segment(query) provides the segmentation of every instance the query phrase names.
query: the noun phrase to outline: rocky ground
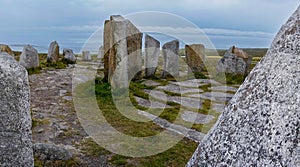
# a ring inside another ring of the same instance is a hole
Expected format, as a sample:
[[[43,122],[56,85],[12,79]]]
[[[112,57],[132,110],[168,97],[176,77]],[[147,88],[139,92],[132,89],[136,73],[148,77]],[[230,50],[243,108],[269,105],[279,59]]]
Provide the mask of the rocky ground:
[[[64,160],[73,157],[71,160],[74,166],[112,166],[109,162],[109,154],[100,155],[96,154],[90,155],[87,149],[87,146],[91,140],[81,126],[77,117],[74,107],[72,97],[72,77],[74,68],[69,68],[65,69],[53,69],[43,70],[41,74],[30,75],[29,78],[31,89],[31,105],[33,121],[33,144],[43,143],[43,150],[39,144],[36,148],[36,152],[43,152],[35,156],[46,166],[52,166],[51,160]],[[213,80],[201,79],[195,79],[180,82],[168,81],[163,84],[152,80],[144,80],[141,84],[148,86],[156,87],[152,90],[146,89],[142,91],[150,95],[148,100],[141,97],[134,97],[140,106],[153,109],[158,108],[173,108],[166,103],[170,102],[180,104],[184,111],[180,116],[183,121],[192,122],[196,124],[210,125],[217,119],[215,114],[211,114],[214,112],[222,113],[226,102],[230,100],[238,86],[225,86]],[[198,143],[206,134],[196,129],[191,130],[183,125],[175,125],[164,119],[156,116],[147,111],[140,111],[139,114],[151,119],[160,126],[178,134],[183,134],[187,133],[186,137]],[[76,67],[84,70],[97,69],[97,63],[91,63],[78,64]],[[210,102],[210,112],[204,114],[196,111],[202,109],[205,100]],[[47,154],[57,154],[62,156],[52,157],[49,155],[41,155],[46,149],[54,151]],[[83,82],[89,80],[89,77],[82,75],[82,78],[75,78]],[[50,146],[44,144],[53,144],[56,149],[54,149]]]

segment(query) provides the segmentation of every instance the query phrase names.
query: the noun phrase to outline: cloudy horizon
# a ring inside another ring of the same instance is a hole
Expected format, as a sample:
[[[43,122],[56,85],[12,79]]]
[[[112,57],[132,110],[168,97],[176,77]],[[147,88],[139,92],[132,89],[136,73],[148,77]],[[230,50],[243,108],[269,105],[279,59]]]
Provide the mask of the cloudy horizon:
[[[225,0],[221,1],[213,0],[175,0],[171,1],[167,0],[163,1],[154,0],[150,1],[130,0],[121,2],[114,0],[109,1],[99,0],[75,0],[62,2],[57,0],[48,1],[30,0],[26,1],[16,0],[1,0],[0,5],[2,8],[0,12],[1,16],[0,20],[2,24],[0,28],[0,43],[11,45],[17,49],[17,45],[30,44],[46,50],[51,41],[57,40],[62,48],[70,48],[78,52],[85,42],[94,32],[102,28],[105,19],[108,19],[110,15],[118,14],[126,16],[147,11],[154,11],[168,13],[184,18],[196,26],[207,35],[215,47],[224,49],[232,45],[237,45],[242,48],[267,48],[278,30],[291,14],[297,7],[299,2],[295,0],[288,0],[284,1],[274,0],[254,0],[250,1],[242,0]],[[165,29],[169,31],[175,31],[187,36],[192,35],[187,29],[181,28],[170,22],[165,25],[159,25],[161,29]],[[143,20],[147,24],[152,21],[140,18],[141,27],[151,29],[157,25],[142,25]],[[103,39],[99,39],[100,44]]]

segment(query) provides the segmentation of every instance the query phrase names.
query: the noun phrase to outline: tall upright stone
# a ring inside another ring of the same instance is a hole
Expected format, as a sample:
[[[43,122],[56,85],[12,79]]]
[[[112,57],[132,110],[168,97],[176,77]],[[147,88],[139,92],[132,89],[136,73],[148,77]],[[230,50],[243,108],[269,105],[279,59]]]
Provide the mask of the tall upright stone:
[[[112,49],[110,50],[109,61],[109,80],[113,88],[124,88],[129,86],[128,76],[129,70],[128,65],[128,61],[127,38],[127,33],[126,29],[127,27],[127,23],[122,16],[111,16],[111,31],[112,37],[111,39],[113,43],[112,44]]]
[[[300,137],[299,129],[300,113],[300,70],[299,66],[300,58],[300,5],[295,13],[291,16],[278,33],[266,55],[261,61],[250,73],[235,95],[226,107],[224,112],[220,117],[215,127],[211,130],[200,144],[187,166],[271,166],[286,166],[293,167],[300,166],[300,145],[299,141]]]
[[[36,49],[29,45],[26,46],[25,45],[21,54],[19,62],[20,64],[21,65],[27,69],[39,67],[39,62],[38,51]]]
[[[160,53],[160,42],[154,38],[149,35],[145,35],[145,62],[144,60],[145,68],[145,77],[149,78],[150,77],[154,77],[157,68],[159,55]]]
[[[90,51],[82,51],[83,59],[86,61],[91,61],[92,59],[90,53]]]
[[[178,77],[179,75],[179,60],[178,62],[179,56],[179,42],[178,40],[174,40],[164,44],[162,48],[163,54],[163,60],[164,58],[163,67],[163,71],[161,75],[161,78],[166,78],[170,76],[174,77]]]
[[[190,45],[185,45],[186,60],[189,67],[189,73],[201,73],[205,67],[206,56],[205,55],[205,49],[204,45],[200,44],[194,44]]]
[[[110,81],[115,74],[117,68],[121,69],[126,70],[127,74],[123,73],[125,74],[120,78],[127,77],[126,81],[123,80],[119,82],[125,82],[121,85],[129,85],[124,83],[132,79],[134,80],[141,79],[142,61],[142,33],[128,20],[119,15],[114,15],[109,18],[111,19],[105,21],[104,30],[104,76],[104,80]],[[125,42],[126,46],[124,46],[123,39]],[[116,75],[120,75],[117,72]],[[116,80],[113,82],[117,82]]]
[[[14,56],[13,52],[9,46],[4,44],[0,44],[0,52],[5,52],[9,54],[10,55]]]
[[[29,167],[33,166],[33,155],[31,138],[32,138],[31,126],[30,103],[30,92],[27,71],[11,56],[6,53],[0,53],[0,98],[1,96],[0,105],[1,105],[0,110],[0,160],[1,166],[22,166]]]
[[[103,50],[103,46],[100,46],[98,52],[97,58],[100,59],[104,58],[103,57],[104,52],[103,54],[104,51]]]
[[[111,28],[111,24],[110,20],[105,20],[104,26],[103,37],[103,49],[104,53],[103,57],[104,71],[104,76],[103,80],[104,82],[108,82],[109,74],[109,69],[110,71],[109,65],[110,67],[109,58],[112,47],[112,37]]]
[[[56,63],[59,59],[59,46],[57,42],[55,41],[51,42],[51,43],[49,47],[47,58],[47,62],[52,63]]]

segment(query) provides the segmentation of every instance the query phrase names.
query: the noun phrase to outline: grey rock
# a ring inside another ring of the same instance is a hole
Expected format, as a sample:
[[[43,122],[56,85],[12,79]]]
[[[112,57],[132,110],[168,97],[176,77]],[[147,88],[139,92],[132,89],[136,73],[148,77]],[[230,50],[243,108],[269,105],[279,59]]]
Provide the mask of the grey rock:
[[[104,55],[104,51],[103,46],[100,46],[98,52],[97,58],[100,59],[102,59]]]
[[[210,115],[206,115],[190,111],[184,111],[181,116],[182,119],[188,122],[194,123],[197,124],[207,124],[211,122],[214,118],[214,116]]]
[[[174,40],[164,44],[162,48],[163,52],[163,56],[164,60],[163,65],[163,71],[161,75],[161,78],[165,78],[169,76],[178,77],[179,75],[179,60],[178,62],[179,57],[178,52],[179,54],[179,42],[178,40]]]
[[[31,46],[29,45],[28,45],[24,47],[21,55],[20,58],[19,62],[20,64],[21,65],[27,69],[39,67],[39,62],[38,51]]]
[[[59,59],[59,46],[57,42],[55,40],[53,43],[52,41],[49,47],[47,58],[47,62],[54,63],[56,63]]]
[[[219,61],[218,64],[217,69],[218,73],[226,73],[235,75],[240,74],[244,75],[246,72],[246,68],[247,64],[244,60],[243,58],[239,57],[233,53],[232,54],[232,49],[229,49]]]
[[[72,153],[66,149],[62,147],[61,147],[51,144],[37,143],[33,145],[34,155],[34,157],[36,157],[41,160],[49,160],[53,161],[58,160],[67,160],[71,158],[72,158]]]
[[[76,58],[74,54],[72,49],[63,49],[63,55],[65,60],[70,63],[75,63],[76,62]]]
[[[134,98],[137,100],[138,104],[144,107],[157,109],[172,108],[171,106],[165,104],[152,100],[150,102],[150,100],[137,97]]]
[[[149,35],[145,35],[145,71],[145,77],[154,77],[155,75],[156,70],[158,63],[158,59],[160,52],[160,42]]]
[[[83,60],[87,61],[91,61],[92,59],[91,58],[90,51],[82,51],[83,59]]]
[[[33,166],[33,155],[31,138],[32,138],[31,126],[30,103],[30,92],[27,72],[24,67],[20,66],[18,62],[14,60],[13,57],[6,53],[0,53],[0,95],[1,99],[0,104],[1,105],[0,110],[1,114],[0,119],[0,132],[0,158],[1,166]]]
[[[161,84],[152,80],[147,80],[141,83],[147,86],[157,86],[161,85]]]
[[[194,44],[190,45],[185,45],[186,61],[188,65],[189,69],[189,73],[201,73],[205,66],[206,57],[205,54],[205,49],[204,45],[200,44]]]
[[[210,131],[200,144],[187,166],[271,166],[289,166],[293,167],[300,166],[300,161],[299,142],[300,136],[299,132],[300,108],[300,75],[299,71],[300,53],[300,5],[295,13],[291,16],[278,33],[266,55],[262,60],[250,73],[235,95],[225,109],[214,128]]]

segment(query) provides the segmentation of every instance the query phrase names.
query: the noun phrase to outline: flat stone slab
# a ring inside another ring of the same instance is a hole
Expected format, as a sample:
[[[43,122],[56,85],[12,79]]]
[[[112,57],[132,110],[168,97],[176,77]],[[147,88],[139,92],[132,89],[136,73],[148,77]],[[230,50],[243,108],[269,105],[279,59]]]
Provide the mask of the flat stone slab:
[[[168,108],[173,108],[172,106],[165,104],[152,100],[151,101],[149,100],[138,97],[135,97],[135,98],[140,106],[146,107],[149,108],[157,108],[161,109]]]
[[[190,129],[180,125],[174,124],[171,123],[164,119],[158,117],[147,112],[142,111],[138,111],[138,114],[142,115],[150,119],[155,123],[163,128],[164,128],[172,132],[174,132],[180,135],[183,135],[188,138],[194,141],[199,143],[204,138],[205,134],[197,131],[193,129]]]
[[[210,88],[210,90],[215,91],[222,91],[226,92],[227,91],[235,92],[239,89],[234,87],[228,86],[214,86]]]
[[[224,112],[226,104],[225,106],[225,104],[217,103],[212,103],[211,110],[216,111],[222,113]]]
[[[187,96],[191,97],[205,99],[213,101],[224,102],[222,103],[230,101],[234,94],[219,92],[204,92],[206,93],[198,94],[192,94]]]
[[[185,81],[177,82],[169,82],[169,83],[183,87],[195,88],[199,88],[197,87],[205,85],[207,84],[201,84],[196,82],[192,82],[189,80]]]
[[[156,88],[159,89],[167,91],[174,93],[180,94],[193,93],[200,93],[204,92],[204,91],[196,87],[197,88],[188,88],[172,84],[169,84],[165,86],[160,86]]]
[[[174,102],[180,104],[181,104],[182,107],[194,108],[195,109],[200,109],[202,108],[202,104],[200,99],[186,97],[174,96],[169,96],[167,95],[163,92],[155,90],[153,90],[150,92],[150,96],[154,98],[154,99],[158,99],[164,101]]]
[[[145,85],[148,86],[160,86],[161,84],[152,80],[147,80],[141,83]]]
[[[185,121],[197,124],[207,124],[211,122],[214,118],[214,116],[210,115],[205,115],[203,114],[190,111],[185,111],[181,116],[181,118]]]
[[[214,80],[208,79],[194,79],[190,80],[190,82],[199,83],[204,83],[214,85],[222,85],[222,84]]]

